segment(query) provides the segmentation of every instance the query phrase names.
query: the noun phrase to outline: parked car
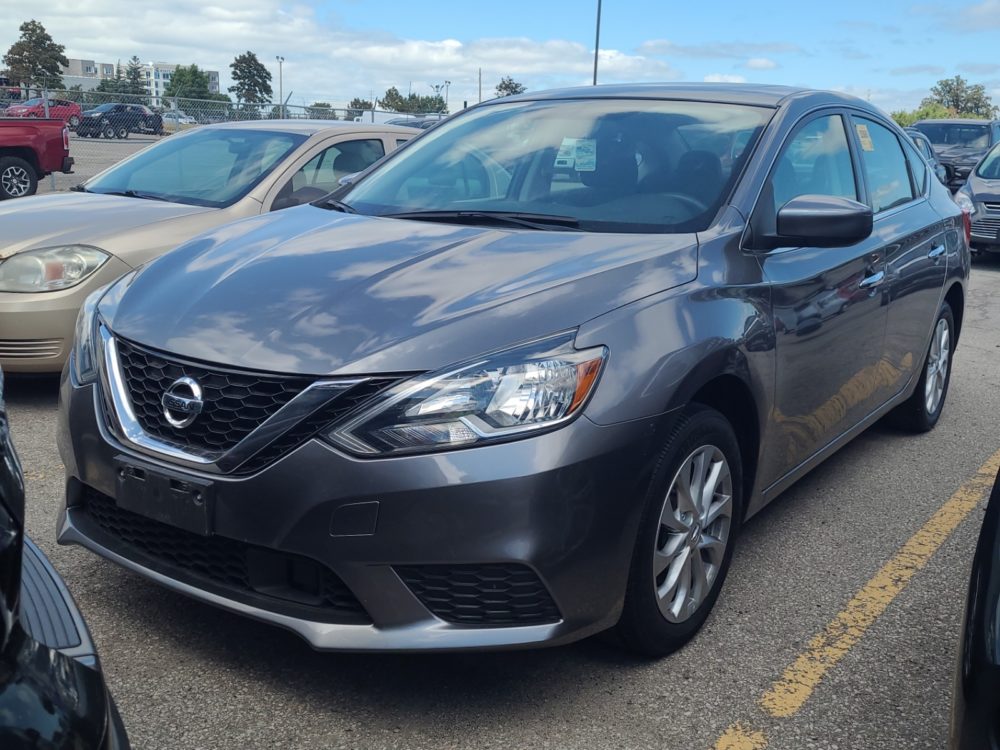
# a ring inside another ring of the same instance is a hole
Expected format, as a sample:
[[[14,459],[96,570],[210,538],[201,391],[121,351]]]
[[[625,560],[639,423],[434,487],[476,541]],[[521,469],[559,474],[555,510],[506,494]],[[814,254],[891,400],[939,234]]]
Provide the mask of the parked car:
[[[955,195],[956,202],[970,212],[972,217],[971,240],[974,250],[1000,252],[1000,142],[992,148],[968,177],[966,182]]]
[[[48,107],[48,113],[46,113],[45,100],[41,98],[33,98],[18,104],[11,105],[4,112],[4,117],[30,117],[56,119],[66,122],[70,129],[76,129],[80,122],[82,115],[82,109],[78,103],[66,100],[49,100]]]
[[[24,486],[21,468],[12,443],[2,399],[3,379],[0,373],[0,718],[0,747],[10,750],[33,748],[93,748],[97,750],[127,750],[129,746],[123,725],[105,684],[94,644],[80,613],[61,578],[42,551],[29,540],[24,531]]]
[[[63,122],[55,120],[12,120],[0,120],[0,200],[24,197],[35,194],[40,179],[54,172],[71,173],[74,161],[69,155],[69,136],[67,127]],[[7,248],[5,244],[0,250],[0,260],[6,255]]]
[[[912,127],[908,127],[903,129],[907,134],[920,153],[928,162],[932,168],[934,173],[942,184],[948,185],[948,171],[939,160],[931,142],[920,130]]]
[[[305,121],[260,121],[198,127],[156,143],[78,186],[75,192],[44,195],[22,203],[17,210],[0,207],[3,243],[0,247],[0,364],[9,371],[58,372],[66,360],[78,309],[89,293],[203,231],[242,218],[297,205],[321,197],[335,188],[339,177],[363,170],[419,130],[337,122]]]
[[[912,126],[925,134],[934,146],[940,161],[945,167],[948,173],[948,184],[954,192],[964,184],[969,174],[989,149],[1000,140],[1000,121],[995,120],[947,119],[930,119],[917,122]]]
[[[949,750],[985,750],[1000,747],[1000,653],[997,642],[997,617],[1000,610],[1000,477],[997,478],[989,500],[975,551],[969,584],[953,689]]]
[[[163,131],[163,118],[144,105],[133,104],[105,103],[83,113],[82,119],[77,127],[77,134],[86,137],[97,137],[125,139],[132,133],[159,134]]]
[[[387,120],[385,124],[406,126],[421,129],[427,129],[441,122],[445,117],[433,115],[431,116],[407,117],[400,117]]]
[[[661,655],[681,646],[702,626],[719,594],[741,525],[792,483],[885,414],[914,431],[934,428],[945,402],[970,269],[967,219],[898,126],[863,100],[840,94],[767,86],[657,84],[587,87],[494,100],[458,113],[328,197],[297,209],[218,227],[90,295],[79,318],[75,348],[61,383],[59,446],[68,473],[58,541],[78,544],[193,598],[293,630],[319,650],[475,649],[564,643],[613,627],[636,652]],[[555,159],[572,160],[579,182],[555,179]]]
[[[175,125],[191,125],[198,124],[198,121],[193,117],[187,115],[181,111],[174,110],[165,112],[161,115],[165,124],[169,123]]]

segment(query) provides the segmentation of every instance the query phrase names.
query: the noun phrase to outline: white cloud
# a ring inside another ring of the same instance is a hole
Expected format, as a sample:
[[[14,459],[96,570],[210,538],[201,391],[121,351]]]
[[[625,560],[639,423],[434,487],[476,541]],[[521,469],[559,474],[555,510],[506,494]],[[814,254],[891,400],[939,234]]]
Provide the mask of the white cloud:
[[[983,0],[985,1],[963,8],[956,17],[949,19],[949,24],[958,28],[970,31],[982,31],[1000,28],[1000,0]]]
[[[777,63],[769,58],[757,57],[748,59],[744,64],[744,67],[753,70],[771,70],[779,67]]]
[[[478,69],[482,67],[483,99],[490,98],[501,77],[509,74],[532,90],[590,83],[594,52],[585,44],[565,39],[535,40],[526,38],[406,39],[385,32],[349,28],[335,18],[322,20],[309,4],[272,0],[214,0],[211,6],[200,0],[172,0],[168,3],[132,3],[126,7],[116,0],[49,0],[40,14],[36,0],[3,0],[5,18],[17,21],[0,26],[0,51],[6,50],[18,37],[17,25],[23,20],[37,17],[70,57],[112,62],[138,55],[142,60],[189,64],[220,71],[223,90],[229,86],[229,65],[237,54],[251,49],[272,72],[277,96],[277,55],[284,56],[283,87],[292,104],[307,104],[319,99],[341,106],[354,97],[378,96],[390,86],[424,95],[432,94],[431,85],[450,81],[449,100],[452,110],[459,108],[464,99],[472,103],[478,100]],[[601,49],[599,60],[599,82],[675,80],[682,75],[665,61],[612,49]]]
[[[731,74],[713,73],[708,75],[704,76],[704,81],[714,83],[745,83],[746,79],[744,76]]]
[[[723,42],[694,45],[681,45],[668,40],[651,40],[640,45],[637,52],[646,55],[681,56],[699,58],[740,58],[753,55],[783,53],[801,54],[805,51],[797,45],[783,42],[763,42],[759,43],[737,42]]]

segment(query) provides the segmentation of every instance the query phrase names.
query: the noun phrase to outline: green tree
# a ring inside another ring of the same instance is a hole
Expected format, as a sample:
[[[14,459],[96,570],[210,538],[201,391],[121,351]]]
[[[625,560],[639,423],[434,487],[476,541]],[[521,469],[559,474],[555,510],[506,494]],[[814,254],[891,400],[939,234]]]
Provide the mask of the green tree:
[[[405,99],[395,87],[391,87],[385,93],[379,102],[380,107],[385,110],[409,114],[430,113],[446,113],[447,109],[444,99],[440,95],[420,96],[411,92]]]
[[[60,90],[63,86],[61,70],[69,64],[64,52],[64,45],[56,44],[40,22],[32,20],[22,23],[19,29],[21,33],[20,39],[10,47],[3,59],[4,64],[8,67],[10,80],[30,88]]]
[[[908,127],[921,120],[926,119],[936,119],[957,117],[957,113],[942,105],[936,102],[930,103],[925,103],[918,108],[911,111],[900,110],[891,113],[892,118],[902,127]]]
[[[991,118],[998,112],[982,84],[971,85],[962,77],[957,75],[953,78],[940,80],[931,90],[931,95],[923,100],[922,106],[938,104],[954,111],[957,116],[972,116],[984,118]]]
[[[208,100],[212,98],[209,88],[209,78],[207,74],[199,69],[195,63],[189,66],[178,66],[172,74],[171,79],[164,89],[164,97],[182,97],[192,99]]]
[[[363,115],[364,112],[372,110],[374,108],[371,101],[356,97],[350,101],[348,107],[346,117],[347,120],[355,120]]]
[[[510,76],[503,77],[495,89],[496,96],[497,98],[521,94],[527,90],[526,86],[516,81]]]
[[[273,95],[271,84],[271,73],[259,60],[254,52],[248,50],[245,54],[238,55],[230,65],[234,85],[228,88],[228,92],[235,94],[238,103],[257,104],[270,102]]]
[[[133,55],[128,62],[125,69],[124,74],[121,78],[122,84],[122,92],[133,95],[145,95],[147,92],[145,81],[145,72],[142,64],[138,56]]]
[[[315,102],[307,108],[307,112],[310,117],[318,119],[331,120],[335,120],[339,119],[331,104],[324,102]]]

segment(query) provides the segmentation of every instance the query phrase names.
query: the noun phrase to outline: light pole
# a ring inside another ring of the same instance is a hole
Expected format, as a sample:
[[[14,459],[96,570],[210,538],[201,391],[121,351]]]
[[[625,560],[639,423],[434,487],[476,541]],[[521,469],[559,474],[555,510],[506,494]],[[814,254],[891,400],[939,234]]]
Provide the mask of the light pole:
[[[449,89],[451,82],[446,80],[445,82],[445,109],[448,110],[449,93]]]
[[[284,60],[284,56],[275,56],[279,66],[279,89],[280,115],[283,120],[284,118],[284,106],[283,91],[282,68]],[[596,61],[595,63],[595,72],[596,70]]]
[[[442,90],[446,89],[446,84],[430,84],[430,86],[434,91],[436,97],[440,98]]]
[[[598,0],[597,5],[596,30],[595,37],[594,63],[593,70],[593,85],[597,86],[598,62],[599,45],[600,35],[601,11],[601,0]]]

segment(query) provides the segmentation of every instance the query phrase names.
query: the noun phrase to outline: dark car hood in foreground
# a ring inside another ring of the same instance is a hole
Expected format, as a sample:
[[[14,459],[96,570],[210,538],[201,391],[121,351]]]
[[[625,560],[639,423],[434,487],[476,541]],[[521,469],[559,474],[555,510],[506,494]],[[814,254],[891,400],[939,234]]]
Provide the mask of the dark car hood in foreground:
[[[989,147],[981,148],[977,148],[962,146],[945,146],[941,147],[935,146],[935,150],[938,157],[941,161],[949,163],[963,162],[972,163],[978,162],[985,154],[989,149]]]
[[[697,248],[695,235],[601,234],[497,229],[345,215],[307,206],[227,225],[191,241],[142,269],[115,306],[106,298],[101,314],[118,335],[174,354],[251,369],[314,374],[409,371],[433,369],[502,346],[564,330],[634,300],[691,281],[696,275]]]

